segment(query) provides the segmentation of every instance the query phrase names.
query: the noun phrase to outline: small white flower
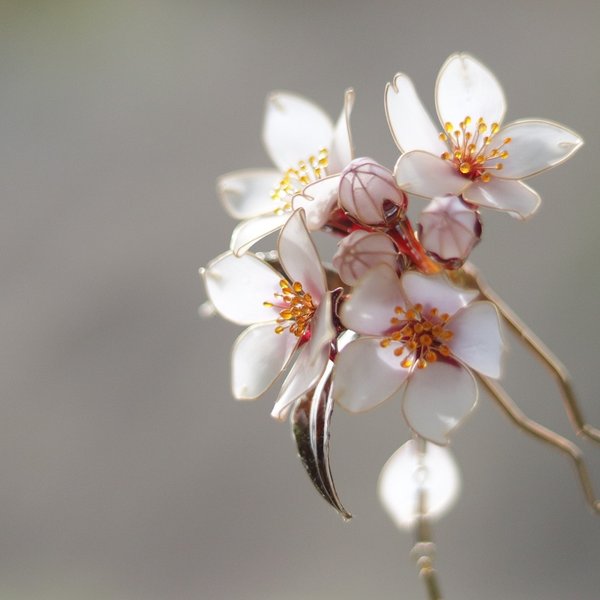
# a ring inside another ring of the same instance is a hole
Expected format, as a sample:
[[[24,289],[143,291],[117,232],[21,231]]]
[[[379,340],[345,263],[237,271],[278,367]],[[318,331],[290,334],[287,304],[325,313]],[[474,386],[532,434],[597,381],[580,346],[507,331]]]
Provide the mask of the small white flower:
[[[336,335],[332,320],[331,294],[327,289],[326,277],[316,249],[307,231],[303,210],[294,212],[282,229],[278,242],[279,259],[287,278],[250,252],[239,257],[230,252],[216,258],[202,272],[208,296],[218,312],[225,318],[241,325],[251,325],[236,339],[232,354],[232,393],[237,400],[249,400],[257,398],[267,390],[296,354],[296,361],[287,375],[271,415],[283,420],[294,401],[314,387],[326,368],[329,358],[331,342]]]
[[[436,520],[450,510],[457,501],[461,486],[459,469],[449,449],[427,443],[423,452],[415,440],[410,440],[404,444],[388,459],[379,476],[378,491],[380,499],[386,511],[397,526],[402,529],[411,529],[424,513],[429,520]],[[423,492],[428,500],[424,506],[420,500]]]
[[[410,79],[405,74],[397,74],[392,83],[388,83],[385,94],[386,115],[394,139],[402,154],[396,165],[395,173],[398,184],[407,192],[427,198],[449,194],[460,195],[470,203],[508,212],[520,218],[526,218],[536,211],[540,203],[539,195],[520,180],[542,172],[565,161],[582,145],[583,141],[576,133],[557,123],[538,119],[519,120],[502,126],[506,106],[505,97],[499,82],[487,68],[469,54],[460,53],[451,55],[441,69],[437,79],[435,93],[437,114],[441,123],[441,132],[433,123],[422,104]]]
[[[361,412],[373,408],[403,388],[403,413],[410,427],[423,438],[439,444],[447,443],[448,434],[458,426],[476,404],[478,391],[471,369],[493,378],[500,377],[500,365],[503,348],[497,310],[492,303],[485,301],[473,302],[478,292],[453,287],[443,276],[427,276],[413,271],[404,273],[400,278],[386,265],[381,265],[369,271],[358,283],[349,299],[341,306],[341,322],[351,330],[370,337],[361,337],[344,348],[336,358],[334,376],[334,396],[337,402],[351,412]]]
[[[271,93],[267,99],[263,128],[263,143],[276,168],[272,169],[252,169],[232,172],[221,177],[217,183],[217,189],[226,210],[234,218],[242,220],[233,232],[230,248],[237,255],[241,255],[259,240],[282,227],[292,211],[292,198],[310,183],[342,170],[352,158],[352,145],[349,121],[354,99],[354,91],[348,90],[345,95],[344,107],[336,125],[317,105],[302,97],[288,92],[279,91]],[[315,202],[305,207],[309,228],[313,229],[314,211],[328,215],[327,207],[323,208]]]

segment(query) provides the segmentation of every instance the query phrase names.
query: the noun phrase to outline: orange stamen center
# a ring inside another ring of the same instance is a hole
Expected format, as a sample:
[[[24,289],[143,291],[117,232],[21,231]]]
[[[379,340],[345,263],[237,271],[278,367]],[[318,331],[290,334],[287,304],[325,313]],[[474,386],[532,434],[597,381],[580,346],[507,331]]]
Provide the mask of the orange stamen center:
[[[275,293],[275,302],[266,301],[262,304],[267,307],[274,307],[281,309],[279,313],[280,317],[276,321],[278,325],[275,328],[275,333],[280,334],[287,330],[299,338],[305,334],[317,307],[314,302],[311,295],[303,290],[303,285],[299,282],[295,282],[291,285],[286,279],[280,280],[281,293]]]
[[[384,348],[394,344],[394,355],[398,357],[404,357],[401,363],[402,367],[409,368],[416,364],[417,368],[424,369],[430,363],[437,361],[439,357],[446,357],[450,355],[450,350],[446,343],[453,338],[453,332],[445,328],[450,316],[446,313],[440,314],[437,308],[425,310],[421,304],[417,304],[406,310],[399,306],[395,308],[395,316],[390,319],[390,323],[395,330],[391,335],[382,339],[380,345]]]
[[[500,129],[499,123],[492,123],[489,127],[481,116],[475,124],[469,115],[463,119],[456,128],[451,122],[445,123],[443,132],[439,136],[441,140],[449,144],[451,151],[444,152],[441,157],[449,162],[465,177],[472,180],[479,179],[484,182],[489,182],[492,176],[490,171],[503,169],[502,161],[510,155],[504,147],[511,143],[511,138],[507,137],[499,143],[495,138]]]
[[[275,189],[271,193],[271,198],[279,204],[274,210],[275,214],[282,214],[290,211],[292,207],[291,202],[293,195],[300,193],[305,186],[324,177],[329,163],[327,148],[321,148],[316,155],[312,155],[306,160],[300,161],[297,166],[292,167],[283,173],[282,178]]]

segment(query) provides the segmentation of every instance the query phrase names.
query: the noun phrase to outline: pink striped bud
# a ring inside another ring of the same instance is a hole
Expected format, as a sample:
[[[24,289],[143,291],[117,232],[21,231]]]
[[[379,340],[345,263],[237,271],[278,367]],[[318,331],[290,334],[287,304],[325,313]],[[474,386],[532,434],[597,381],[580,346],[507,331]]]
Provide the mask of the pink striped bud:
[[[370,158],[363,157],[356,159],[349,163],[342,173],[339,189],[339,203],[341,208],[352,218],[364,225],[375,226],[389,225],[405,213],[407,202],[406,196],[398,186],[392,172]]]
[[[383,232],[370,232],[359,230],[353,232],[339,242],[338,249],[333,258],[333,266],[338,272],[343,282],[352,286],[371,268],[383,263],[388,265],[396,271],[398,260],[398,250],[390,237]]]
[[[419,240],[429,255],[451,269],[459,268],[468,257],[473,248],[480,240],[482,229],[480,218],[477,211],[464,203],[459,197],[450,195],[443,197],[435,197],[422,212],[419,219]]]

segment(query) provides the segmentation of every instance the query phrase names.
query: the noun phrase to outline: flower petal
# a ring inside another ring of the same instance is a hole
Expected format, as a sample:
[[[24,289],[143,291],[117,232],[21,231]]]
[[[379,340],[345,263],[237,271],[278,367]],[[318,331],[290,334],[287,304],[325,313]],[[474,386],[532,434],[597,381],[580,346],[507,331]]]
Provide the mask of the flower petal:
[[[279,334],[275,333],[275,323],[268,323],[255,325],[248,328],[237,338],[232,351],[232,392],[234,397],[239,400],[249,400],[257,398],[267,390],[285,367],[298,343],[298,338],[287,330]]]
[[[294,196],[292,204],[294,209],[303,208],[305,212],[307,226],[312,232],[321,229],[327,222],[333,209],[337,205],[338,197],[338,191],[340,179],[340,175],[334,175],[319,180],[306,186],[302,193]]]
[[[448,435],[459,426],[476,405],[478,393],[476,382],[470,371],[459,363],[435,362],[422,369],[415,369],[407,384],[403,400],[403,414],[410,427],[420,436],[432,442],[442,445],[448,444]]]
[[[342,303],[340,318],[343,324],[349,329],[366,335],[384,335],[391,327],[390,321],[395,315],[394,311],[396,306],[406,307],[399,279],[395,271],[385,264],[380,264],[367,272],[358,282],[354,288],[351,296]]]
[[[372,409],[396,393],[406,380],[410,371],[401,366],[402,359],[394,355],[392,347],[383,348],[380,344],[382,338],[361,338],[348,344],[337,356],[335,362],[333,392],[334,398],[342,407],[351,412],[362,412]]]
[[[274,418],[282,420],[286,418],[292,404],[315,386],[324,372],[329,360],[331,341],[335,335],[331,317],[331,301],[330,294],[327,294],[313,318],[310,340],[301,348],[298,358],[285,380],[278,398],[271,413]]]
[[[329,292],[324,296],[313,317],[310,330],[311,334],[310,339],[307,345],[310,349],[311,355],[310,362],[314,362],[323,347],[329,348],[332,340],[334,339],[336,332],[332,319],[332,302],[331,293]]]
[[[333,125],[330,119],[323,110],[312,102],[298,95],[282,91],[270,93],[267,102],[263,130],[263,139],[266,149],[274,164],[284,171],[291,167],[297,166],[298,162],[316,154],[322,148],[330,149],[333,133]]]
[[[412,151],[401,155],[396,164],[394,173],[399,187],[409,193],[427,198],[432,198],[436,196],[443,196],[447,194],[458,195],[470,184],[470,180],[460,175],[450,163],[438,156],[422,151]]]
[[[229,173],[220,177],[217,182],[217,190],[226,211],[236,219],[248,219],[259,215],[272,213],[276,207],[271,197],[271,193],[277,185],[281,175],[277,170],[267,170],[249,169]]]
[[[524,220],[534,214],[541,204],[541,198],[534,190],[520,181],[504,180],[493,177],[489,182],[475,182],[463,192],[463,198],[468,202],[480,206],[508,212],[514,217]]]
[[[284,270],[292,282],[300,282],[303,286],[304,290],[310,293],[318,303],[327,289],[326,278],[318,253],[313,241],[308,232],[303,208],[294,211],[282,229],[278,241],[278,255]]]
[[[423,150],[439,156],[447,150],[446,144],[439,139],[439,130],[430,117],[420,100],[410,78],[402,73],[397,73],[392,82],[387,84],[385,90],[385,107],[388,124],[395,142],[402,153],[414,150]]]
[[[263,306],[265,301],[272,301],[275,293],[279,293],[281,289],[279,283],[282,276],[269,265],[252,254],[237,257],[231,253],[224,253],[209,263],[206,268],[200,271],[204,281],[208,297],[221,316],[235,323],[245,325],[274,321],[278,315],[276,308]]]
[[[344,102],[344,106],[336,124],[331,145],[329,159],[328,172],[332,174],[341,172],[352,159],[354,155],[354,151],[350,123],[350,118],[355,99],[355,93],[353,89],[349,89],[345,91]]]
[[[233,231],[230,243],[230,248],[236,256],[241,256],[257,242],[268,235],[277,231],[283,226],[289,217],[289,213],[285,214],[277,215],[272,214],[260,216],[239,223]]]
[[[379,476],[378,487],[379,497],[388,514],[400,529],[411,528],[417,521],[423,508],[428,519],[435,519],[446,513],[456,503],[460,490],[460,477],[458,467],[449,450],[433,444],[427,444],[424,453],[420,453],[416,440],[409,440],[388,459]],[[419,501],[423,491],[426,496],[427,502],[424,508]]]
[[[512,123],[503,128],[497,135],[499,140],[512,139],[502,148],[508,151],[509,155],[503,162],[503,169],[494,173],[498,178],[517,179],[532,176],[562,163],[577,151],[583,145],[583,140],[579,135],[560,124],[544,120],[521,120]]]
[[[401,284],[409,305],[421,304],[425,310],[436,307],[440,313],[446,313],[452,315],[472,301],[480,292],[456,287],[442,275],[436,275],[428,276],[412,270],[401,275]]]
[[[435,97],[437,113],[442,124],[451,122],[455,128],[469,115],[475,122],[481,117],[490,127],[492,123],[501,123],[506,110],[506,103],[504,93],[497,79],[489,69],[473,57],[465,53],[458,53],[450,56],[441,68],[436,83]]]
[[[453,333],[453,338],[447,343],[453,355],[468,366],[484,375],[494,378],[499,378],[501,373],[501,360],[504,346],[500,329],[500,323],[497,308],[489,301],[479,301],[471,304],[454,315],[447,325],[447,329]]]

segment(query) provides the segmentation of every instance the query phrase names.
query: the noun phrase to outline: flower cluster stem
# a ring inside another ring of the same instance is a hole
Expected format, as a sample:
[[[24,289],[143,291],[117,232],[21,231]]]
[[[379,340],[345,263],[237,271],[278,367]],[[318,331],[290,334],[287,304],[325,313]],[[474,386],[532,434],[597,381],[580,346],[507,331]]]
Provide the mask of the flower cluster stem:
[[[427,595],[427,600],[442,600],[442,596],[438,579],[437,572],[433,564],[436,547],[432,540],[431,525],[428,515],[428,499],[425,487],[421,487],[417,499],[417,520],[415,524],[415,533],[416,541],[411,551],[411,555],[416,562],[419,571],[419,575],[424,584]],[[419,436],[415,436],[421,464],[424,457],[427,442]]]

